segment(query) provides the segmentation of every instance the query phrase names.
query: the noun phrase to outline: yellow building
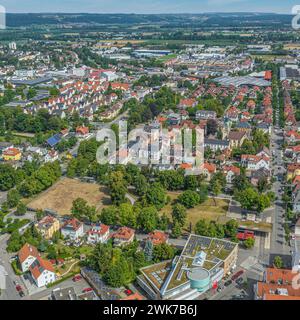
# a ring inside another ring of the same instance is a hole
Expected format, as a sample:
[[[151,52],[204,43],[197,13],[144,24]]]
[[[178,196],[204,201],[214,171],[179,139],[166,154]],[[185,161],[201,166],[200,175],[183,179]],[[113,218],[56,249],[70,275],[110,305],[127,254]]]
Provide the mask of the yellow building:
[[[74,157],[69,153],[67,153],[66,158],[68,160],[70,160]]]
[[[21,160],[21,158],[22,154],[20,150],[16,148],[10,148],[4,151],[3,150],[2,156],[5,162],[6,161],[17,161]]]
[[[287,172],[287,179],[288,181],[294,179],[295,177],[300,175],[300,164],[296,163],[291,163],[293,164],[288,165]]]
[[[47,238],[47,240],[52,238],[55,232],[59,231],[60,227],[60,223],[59,220],[51,216],[45,216],[44,218],[37,223],[36,222],[35,226],[37,229],[46,240]]]

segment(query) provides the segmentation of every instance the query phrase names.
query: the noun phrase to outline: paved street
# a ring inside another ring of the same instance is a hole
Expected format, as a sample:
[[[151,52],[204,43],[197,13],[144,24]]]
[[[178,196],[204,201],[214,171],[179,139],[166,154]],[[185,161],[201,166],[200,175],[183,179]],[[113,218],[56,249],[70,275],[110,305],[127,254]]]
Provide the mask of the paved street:
[[[271,251],[270,249],[271,258],[272,260],[274,255],[281,255],[285,261],[289,260],[290,254],[290,247],[286,243],[285,239],[284,222],[285,208],[281,200],[282,194],[282,190],[284,183],[284,177],[286,169],[285,169],[282,157],[282,148],[281,144],[283,143],[283,133],[277,124],[274,128],[271,138],[271,152],[274,154],[273,157],[274,162],[272,167],[273,171],[273,176],[277,179],[273,185],[273,190],[276,196],[275,206],[272,218],[273,228],[271,239]],[[277,123],[278,125],[278,118]]]
[[[15,288],[13,281],[17,281],[24,287],[19,277],[16,276],[13,270],[9,261],[10,257],[10,256],[6,251],[6,244],[9,237],[8,235],[2,235],[4,236],[0,236],[0,263],[5,269],[8,274],[6,278],[6,288],[2,293],[0,296],[0,300],[19,300],[21,299],[18,293]]]

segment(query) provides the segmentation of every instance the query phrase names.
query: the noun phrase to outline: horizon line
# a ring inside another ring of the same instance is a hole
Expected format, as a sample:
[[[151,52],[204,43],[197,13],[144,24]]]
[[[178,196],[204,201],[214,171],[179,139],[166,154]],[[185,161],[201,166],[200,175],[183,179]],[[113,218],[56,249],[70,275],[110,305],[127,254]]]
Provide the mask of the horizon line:
[[[98,15],[103,14],[103,15],[107,14],[111,14],[136,15],[191,15],[212,14],[264,14],[285,15],[293,15],[292,13],[280,12],[258,11],[206,11],[194,13],[192,12],[185,12],[181,13],[177,12],[169,12],[151,13],[143,12],[145,13],[139,12],[140,13],[134,12],[66,12],[62,11],[57,12],[53,11],[44,11],[46,12],[40,11],[42,12],[6,12],[6,14],[100,14]]]

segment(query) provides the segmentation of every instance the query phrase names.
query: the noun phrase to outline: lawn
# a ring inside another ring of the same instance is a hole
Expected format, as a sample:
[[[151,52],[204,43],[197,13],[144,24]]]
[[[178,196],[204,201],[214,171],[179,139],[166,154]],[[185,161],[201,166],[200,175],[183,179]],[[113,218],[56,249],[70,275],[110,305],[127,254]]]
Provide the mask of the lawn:
[[[39,195],[35,198],[30,201],[27,205],[28,207],[36,210],[40,209],[42,210],[49,209],[55,211],[61,215],[69,215],[71,211],[73,201],[78,198],[83,198],[89,203],[87,204],[96,206],[97,210],[99,211],[110,204],[110,199],[105,188],[98,185],[97,184],[85,183],[75,179],[63,178],[47,190]]]
[[[161,57],[160,56],[157,60],[162,62],[166,62],[175,58],[177,58],[177,55],[175,54],[171,54]]]
[[[220,223],[226,222],[226,216],[228,209],[229,205],[229,201],[225,199],[216,199],[210,198],[203,203],[193,208],[187,210],[187,222],[185,227],[189,229],[189,228],[191,222],[193,228],[200,219],[204,219],[210,221],[216,221]],[[171,200],[169,204],[164,207],[160,212],[161,214],[165,213],[171,219],[172,205],[177,198],[180,194],[180,192],[168,192],[168,196],[169,196]]]

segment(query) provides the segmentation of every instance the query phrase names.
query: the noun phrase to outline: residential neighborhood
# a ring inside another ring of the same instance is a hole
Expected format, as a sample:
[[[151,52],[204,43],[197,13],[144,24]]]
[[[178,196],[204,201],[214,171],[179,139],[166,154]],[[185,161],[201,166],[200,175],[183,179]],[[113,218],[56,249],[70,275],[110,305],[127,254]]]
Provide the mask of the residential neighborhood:
[[[5,288],[0,287],[0,300],[103,300],[107,301],[150,300],[168,301],[243,300],[299,300],[300,238],[300,56],[299,33],[291,28],[287,15],[257,13],[223,14],[121,14],[63,14],[20,14],[19,21],[13,13],[8,13],[8,27],[0,32],[0,284],[5,281]]]

